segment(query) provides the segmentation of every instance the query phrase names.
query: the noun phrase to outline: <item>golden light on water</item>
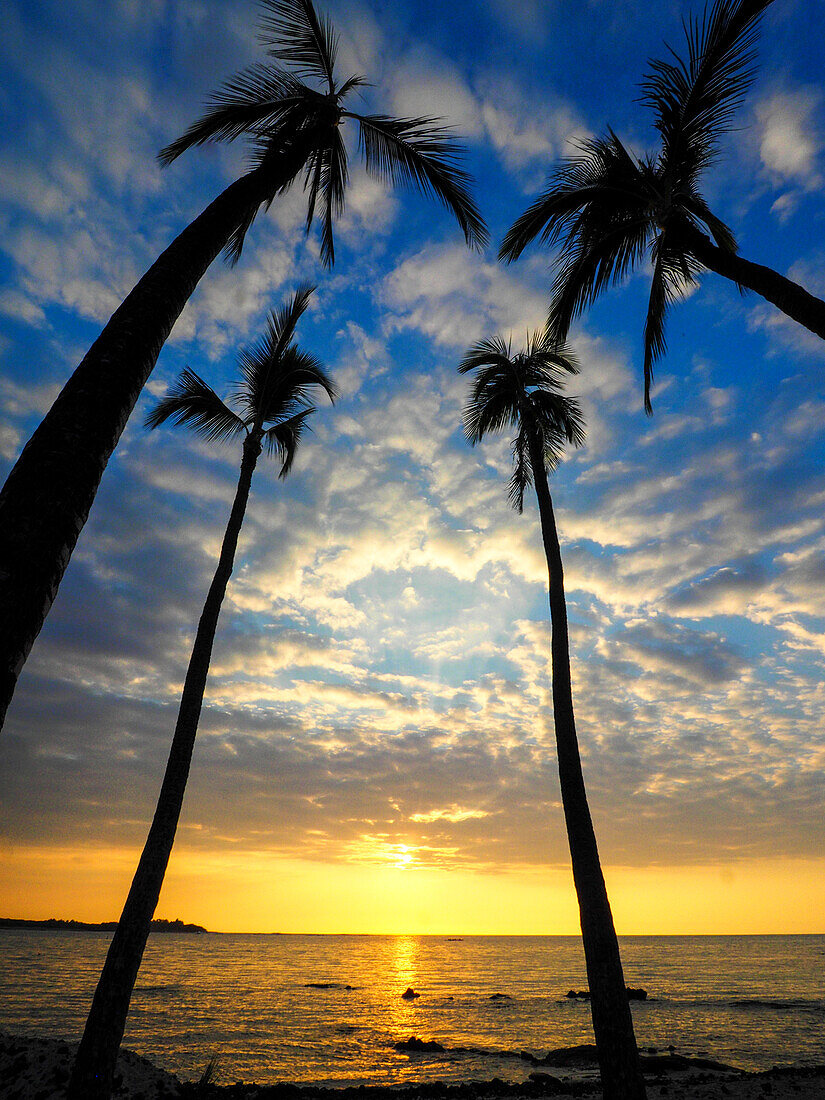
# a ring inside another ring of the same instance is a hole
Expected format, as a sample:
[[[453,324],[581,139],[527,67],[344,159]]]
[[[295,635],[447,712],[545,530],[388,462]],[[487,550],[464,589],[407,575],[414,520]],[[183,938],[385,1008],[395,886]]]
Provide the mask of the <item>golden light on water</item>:
[[[394,983],[403,991],[410,987],[414,988],[418,978],[418,969],[417,964],[419,948],[417,939],[412,936],[398,936],[393,942],[392,970]]]

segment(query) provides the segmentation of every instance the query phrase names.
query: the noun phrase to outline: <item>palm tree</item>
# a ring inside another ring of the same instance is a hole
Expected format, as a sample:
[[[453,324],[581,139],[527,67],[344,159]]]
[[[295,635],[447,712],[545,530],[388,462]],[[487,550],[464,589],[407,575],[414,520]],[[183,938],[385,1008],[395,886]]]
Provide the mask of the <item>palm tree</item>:
[[[580,446],[584,440],[584,425],[577,400],[562,395],[564,374],[577,372],[578,367],[569,349],[547,332],[529,337],[524,351],[514,355],[502,339],[483,340],[467,352],[459,368],[460,373],[476,372],[464,414],[465,433],[473,445],[489,433],[512,427],[517,431],[512,445],[513,471],[508,498],[520,514],[526,489],[532,483],[536,491],[544,548],[548,565],[553,706],[560,784],[575,885],[578,898],[594,1030],[605,1100],[641,1100],[645,1093],[617,941],[586,795],[575,725],[571,680],[567,618],[561,554],[546,471],[557,466],[565,442]]]
[[[154,428],[169,419],[189,426],[206,440],[228,440],[244,436],[240,477],[216,569],[201,615],[184,684],[176,727],[153,822],[99,981],[74,1066],[68,1095],[74,1100],[108,1100],[133,988],[142,958],[178,824],[196,736],[219,614],[230,576],[256,464],[263,448],[281,462],[280,478],[288,474],[307,419],[314,409],[309,392],[319,386],[333,401],[338,391],[317,360],[291,342],[296,327],[314,288],[303,285],[286,305],[271,314],[263,339],[239,355],[241,378],[234,395],[238,413],[230,409],[193,371],[184,371],[174,389],[148,414],[147,425]]]
[[[825,303],[776,271],[740,257],[732,230],[711,212],[699,189],[702,173],[715,160],[721,135],[730,130],[733,117],[753,79],[754,46],[761,15],[771,0],[715,0],[702,17],[685,24],[688,58],[653,61],[643,85],[641,101],[652,109],[661,144],[657,153],[636,158],[614,133],[581,143],[582,155],[564,160],[549,177],[546,190],[510,228],[502,244],[499,257],[512,262],[538,234],[549,245],[561,244],[549,323],[564,339],[572,322],[608,285],[619,281],[648,257],[653,269],[644,337],[645,408],[651,413],[650,392],[654,362],[667,350],[664,328],[667,309],[703,270],[710,270],[765,298],[798,323],[825,340]]]
[[[339,83],[335,78],[336,36],[331,24],[316,13],[311,0],[261,0],[265,12],[261,36],[275,64],[258,64],[234,76],[214,96],[205,115],[159,154],[165,165],[193,146],[245,137],[252,141],[252,169],[233,183],[173,241],[118,308],[25,447],[0,494],[0,620],[4,625],[0,646],[0,727],[24,662],[50,608],[97,491],[103,471],[172,326],[209,265],[223,249],[234,264],[240,256],[246,234],[258,211],[299,181],[308,193],[307,230],[320,206],[322,260],[328,267],[334,262],[333,222],[344,206],[349,168],[341,129],[348,120],[357,125],[359,151],[368,173],[394,184],[407,184],[439,200],[456,218],[469,245],[480,247],[487,241],[486,227],[469,192],[470,178],[458,164],[458,149],[448,132],[429,118],[393,118],[380,114],[359,114],[345,107],[348,95],[367,82],[357,74]]]

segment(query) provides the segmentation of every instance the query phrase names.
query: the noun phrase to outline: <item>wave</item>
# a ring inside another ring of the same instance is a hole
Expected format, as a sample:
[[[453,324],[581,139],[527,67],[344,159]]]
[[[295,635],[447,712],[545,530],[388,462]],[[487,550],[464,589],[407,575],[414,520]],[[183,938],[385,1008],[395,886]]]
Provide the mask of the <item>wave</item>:
[[[134,990],[134,995],[151,996],[160,996],[179,993],[183,987],[180,983],[171,983],[167,984],[161,984],[136,986]]]
[[[818,1000],[795,999],[791,1000],[778,1000],[751,998],[746,998],[727,1002],[731,1007],[749,1010],[756,1010],[765,1009],[783,1012],[801,1012],[817,1014],[825,1013],[825,1002]]]
[[[825,999],[801,998],[780,999],[768,998],[670,998],[662,995],[661,997],[648,997],[647,1003],[669,1008],[733,1009],[757,1012],[763,1010],[767,1011],[818,1015],[825,1013]],[[566,1003],[581,1003],[572,999]]]
[[[331,982],[311,982],[305,983],[304,988],[322,990],[337,990],[356,991],[358,987],[343,983]]]

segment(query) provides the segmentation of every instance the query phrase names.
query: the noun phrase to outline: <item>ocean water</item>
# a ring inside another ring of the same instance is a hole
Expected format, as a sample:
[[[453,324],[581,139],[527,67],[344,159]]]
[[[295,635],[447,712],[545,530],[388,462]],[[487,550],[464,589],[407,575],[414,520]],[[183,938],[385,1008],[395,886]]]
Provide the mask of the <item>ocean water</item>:
[[[593,1041],[589,1005],[565,998],[567,990],[587,988],[580,942],[573,937],[409,937],[209,934],[191,935],[156,934],[150,937],[127,1025],[125,1044],[185,1078],[198,1077],[212,1054],[219,1058],[219,1081],[389,1084],[411,1081],[523,1080],[534,1067],[514,1054],[525,1049],[541,1056],[551,1049]],[[681,1054],[703,1054],[748,1070],[780,1064],[811,1065],[825,1063],[825,936],[712,937],[624,937],[621,942],[626,981],[649,991],[649,1000],[631,1004],[640,1047],[676,1047]],[[109,933],[0,930],[0,1027],[9,1031],[78,1040],[109,940]],[[397,1053],[392,1044],[413,1035],[448,1047],[445,1054]],[[415,1001],[400,998],[409,985],[421,994]]]

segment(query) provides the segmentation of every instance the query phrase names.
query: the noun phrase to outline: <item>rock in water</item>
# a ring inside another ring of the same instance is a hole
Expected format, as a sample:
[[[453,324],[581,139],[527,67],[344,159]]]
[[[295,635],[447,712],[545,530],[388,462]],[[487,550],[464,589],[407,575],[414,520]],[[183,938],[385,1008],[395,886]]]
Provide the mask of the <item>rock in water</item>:
[[[421,996],[418,992],[414,991],[412,987],[408,987],[401,995],[402,999],[411,1000],[418,998]]]
[[[419,1052],[441,1053],[445,1052],[444,1046],[434,1040],[425,1041],[412,1035],[409,1039],[399,1041],[394,1044],[394,1049],[403,1052],[408,1052],[412,1051]]]
[[[629,1000],[637,1000],[642,1001],[647,1000],[648,994],[646,990],[642,988],[636,988],[626,987],[626,993]],[[570,999],[589,1000],[591,995],[588,990],[577,991],[571,989],[565,994],[566,998]]]

